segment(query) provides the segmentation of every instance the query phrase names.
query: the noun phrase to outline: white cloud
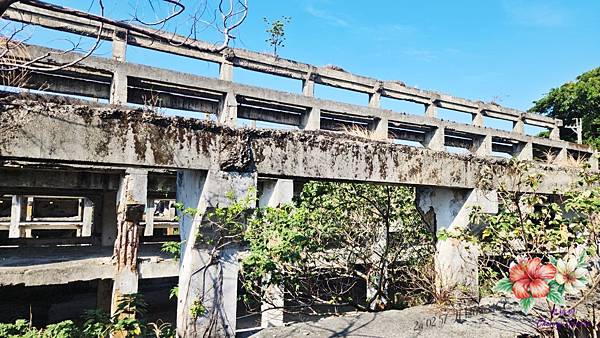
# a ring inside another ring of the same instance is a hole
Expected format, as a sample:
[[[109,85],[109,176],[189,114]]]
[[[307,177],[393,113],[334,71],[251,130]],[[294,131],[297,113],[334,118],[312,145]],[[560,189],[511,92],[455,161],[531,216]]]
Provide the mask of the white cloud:
[[[334,14],[326,10],[318,9],[312,6],[313,5],[309,5],[305,8],[307,12],[314,17],[324,20],[329,24],[334,26],[345,27],[350,26],[349,22],[341,17]]]
[[[520,25],[536,27],[557,27],[564,26],[567,22],[567,16],[564,10],[551,4],[547,1],[538,1],[503,0],[502,5],[503,9],[512,21]]]

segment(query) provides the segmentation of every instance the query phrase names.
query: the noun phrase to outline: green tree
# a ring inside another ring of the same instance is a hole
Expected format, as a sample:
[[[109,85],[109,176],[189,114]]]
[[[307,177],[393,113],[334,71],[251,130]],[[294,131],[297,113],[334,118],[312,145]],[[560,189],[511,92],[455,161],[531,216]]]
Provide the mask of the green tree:
[[[285,25],[291,22],[291,17],[283,17],[280,19],[274,21],[270,21],[265,17],[263,20],[267,26],[266,33],[268,34],[268,38],[265,40],[273,49],[273,54],[276,58],[278,55],[278,47],[285,47],[284,41],[286,40],[285,35]]]
[[[590,144],[597,148],[600,146],[600,67],[579,75],[574,82],[569,82],[564,84],[558,88],[551,89],[549,93],[544,97],[534,102],[534,106],[529,111],[546,115],[564,120],[566,124],[573,123],[575,118],[582,118],[584,143]],[[566,139],[571,140],[576,140],[576,135],[568,130],[564,129],[561,136]]]

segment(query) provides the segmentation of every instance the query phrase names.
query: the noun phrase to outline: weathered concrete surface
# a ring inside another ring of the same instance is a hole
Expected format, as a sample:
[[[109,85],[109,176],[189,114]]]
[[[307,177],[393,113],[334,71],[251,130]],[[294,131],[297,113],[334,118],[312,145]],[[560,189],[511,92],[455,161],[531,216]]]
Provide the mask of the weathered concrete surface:
[[[393,310],[377,313],[353,313],[338,317],[330,317],[314,322],[297,323],[286,327],[274,328],[268,328],[250,337],[256,338],[313,337],[360,337],[385,338],[389,337],[402,338],[479,338],[483,337],[496,338],[514,338],[524,333],[529,334],[535,334],[535,320],[532,316],[526,317],[520,313],[515,303],[504,304],[494,299],[488,299],[479,306],[461,310],[441,310],[432,305],[414,307],[399,311]]]
[[[113,279],[115,272],[115,268],[111,259],[112,253],[112,248],[106,247],[66,247],[62,248],[41,248],[29,249],[25,248],[5,249],[0,250],[0,286],[24,284],[26,286],[61,284],[77,281],[82,281],[98,279]],[[168,254],[162,253],[158,246],[144,246],[140,248],[138,259],[139,274],[140,278],[155,278],[172,277],[178,275],[178,263]]]
[[[158,168],[213,169],[243,172],[255,171],[260,175],[285,178],[345,180],[474,189],[478,187],[484,174],[492,186],[511,177],[504,160],[459,155],[425,149],[374,141],[330,132],[286,131],[241,129],[231,129],[203,121],[168,117],[123,107],[92,105],[88,102],[76,101],[63,98],[9,96],[5,95],[0,98],[0,158],[100,165],[141,166]],[[567,185],[575,179],[575,170],[540,164],[535,168],[545,174],[547,178],[540,188],[540,192],[549,192]],[[52,130],[52,133],[40,133],[40,130]]]

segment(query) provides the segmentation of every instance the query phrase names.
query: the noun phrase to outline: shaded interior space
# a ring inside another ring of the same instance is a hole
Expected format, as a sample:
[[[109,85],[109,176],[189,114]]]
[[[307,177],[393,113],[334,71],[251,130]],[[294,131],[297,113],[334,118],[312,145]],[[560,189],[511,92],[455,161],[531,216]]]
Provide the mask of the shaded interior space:
[[[81,281],[64,284],[28,287],[21,285],[0,287],[0,322],[13,322],[18,319],[31,319],[33,326],[40,327],[66,320],[72,320],[77,323],[82,323],[85,310],[100,309],[109,312],[112,286],[112,280],[97,280]],[[139,280],[139,292],[148,306],[146,318],[147,322],[166,322],[175,323],[177,302],[175,298],[169,299],[170,289],[177,284],[177,276],[167,278],[145,279]]]

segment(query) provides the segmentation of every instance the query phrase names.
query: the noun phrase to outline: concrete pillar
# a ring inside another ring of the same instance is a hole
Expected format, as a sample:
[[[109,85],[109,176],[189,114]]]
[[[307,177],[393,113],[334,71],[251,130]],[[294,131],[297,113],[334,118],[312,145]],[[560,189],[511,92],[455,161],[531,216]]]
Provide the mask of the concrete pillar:
[[[145,221],[144,236],[153,236],[154,230],[154,220],[155,204],[155,200],[151,198],[147,199],[145,214]]]
[[[127,103],[127,77],[126,68],[122,66],[126,59],[127,39],[127,31],[122,31],[116,30],[113,37],[112,48],[112,54],[113,58],[117,63],[113,72],[112,82],[111,85],[109,103],[121,105]]]
[[[111,302],[113,283],[112,279],[98,279],[97,293],[96,306],[97,309],[105,311],[106,313],[110,313],[111,309]]]
[[[484,191],[477,189],[461,189],[417,187],[417,204],[436,233],[443,229],[451,231],[470,226],[469,215],[473,206],[479,206],[484,213],[498,213],[498,203],[496,191]],[[452,238],[444,240],[439,240],[436,245],[435,263],[436,279],[436,287],[440,290],[450,291],[458,297],[470,299],[478,297],[478,266],[477,261],[478,253],[476,248],[468,243]]]
[[[277,207],[283,204],[292,202],[294,191],[294,184],[293,180],[281,179],[270,179],[262,181],[262,193],[258,202],[260,207]]]
[[[380,100],[381,96],[380,92],[376,91],[376,92],[369,94],[369,107],[373,107],[378,108],[380,107]]]
[[[100,217],[101,219],[101,246],[113,246],[117,235],[117,194],[113,191],[105,191],[102,196],[102,208]]]
[[[430,103],[425,105],[425,115],[429,117],[437,117],[437,107],[435,99],[434,101],[433,99]]]
[[[201,242],[197,242],[197,235],[201,230],[201,222],[209,208],[226,207],[232,203],[231,194],[236,201],[253,193],[256,186],[256,173],[241,173],[212,170],[208,171],[180,170],[177,175],[177,201],[187,208],[196,208],[197,214],[190,216],[180,215],[180,234],[182,242],[182,256],[180,260],[179,291],[177,313],[177,332],[179,337],[205,336],[214,337],[234,337],[236,328],[237,287],[238,269],[237,254],[238,248],[232,244],[213,254],[217,256],[211,256],[211,247]],[[207,310],[197,318],[192,317],[190,309],[196,304],[200,304]]]
[[[381,117],[383,118],[378,118],[374,120],[372,124],[369,126],[372,134],[372,138],[376,140],[387,140],[388,138],[388,118],[386,117]]]
[[[445,151],[445,134],[443,126],[439,126],[430,131],[425,134],[425,138],[423,144],[424,147],[434,150],[439,151]]]
[[[520,160],[532,161],[533,159],[533,144],[532,142],[528,142],[522,143],[520,142],[514,146],[514,151],[513,156]]]
[[[225,125],[232,127],[236,127],[237,122],[237,118],[238,104],[235,93],[231,92],[227,92],[224,96],[221,102],[221,106],[218,115],[218,122]]]
[[[227,60],[223,60],[220,64],[220,79],[222,80],[229,81],[233,81],[233,72],[234,68],[233,63]]]
[[[472,115],[472,124],[475,126],[482,127],[484,126],[483,109],[479,109],[474,113]]]
[[[561,148],[554,159],[552,160],[553,164],[563,165],[568,163],[569,159],[569,155],[567,149],[565,148]]]
[[[117,234],[114,246],[114,252],[113,256],[116,263],[116,268],[113,287],[111,312],[114,313],[121,296],[138,292],[138,280],[137,257],[139,242],[139,224],[143,218],[143,214],[147,198],[147,170],[133,169],[128,169],[122,178],[117,197]]]
[[[279,285],[270,283],[270,277],[266,275],[263,281],[264,293],[265,299],[261,306],[261,327],[283,326],[284,322],[284,289]],[[281,205],[292,201],[294,194],[294,182],[291,180],[278,179],[276,180],[268,180],[263,182],[263,186],[262,193],[259,199],[259,207],[277,207]]]
[[[549,139],[554,140],[560,140],[560,130],[558,126],[554,126],[550,131]]]
[[[599,167],[598,152],[593,152],[589,159],[590,167],[591,170],[599,170]]]
[[[473,148],[471,149],[472,153],[478,156],[491,156],[492,154],[492,136],[490,135],[485,135],[483,136],[475,137],[473,140]]]
[[[82,222],[83,223],[81,237],[90,237],[92,233],[92,228],[94,216],[94,206],[92,200],[88,197],[83,198]]]
[[[20,224],[21,218],[22,209],[25,202],[24,196],[13,195],[12,197],[11,214],[9,230],[9,238],[19,238],[21,234]]]
[[[314,81],[312,78],[312,73],[307,76],[307,79],[302,80],[302,91],[304,96],[310,97],[314,97]]]
[[[300,129],[307,130],[320,130],[320,121],[321,113],[320,108],[314,107],[315,108],[310,108],[302,115]]]
[[[525,133],[524,128],[524,123],[523,118],[519,118],[517,121],[513,121],[513,132],[521,134],[523,134]]]

